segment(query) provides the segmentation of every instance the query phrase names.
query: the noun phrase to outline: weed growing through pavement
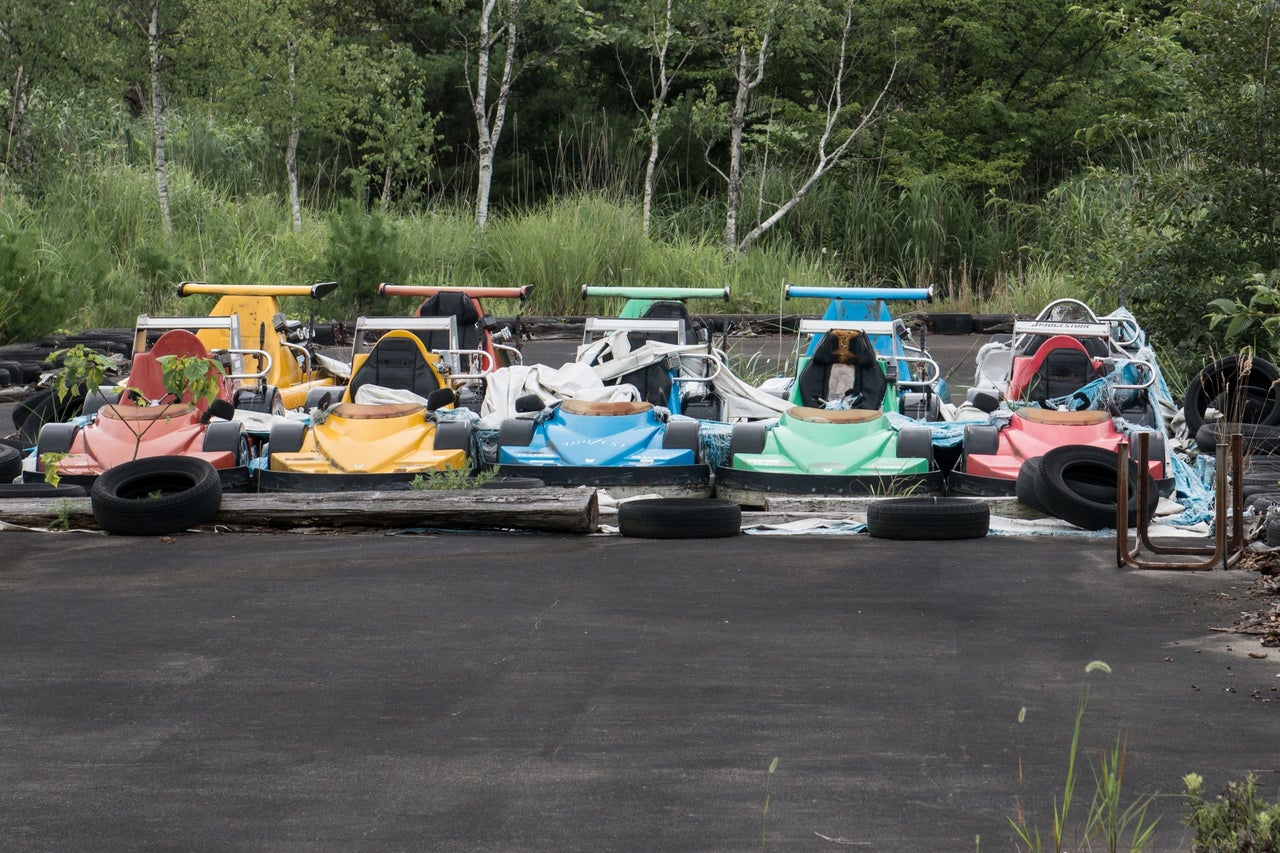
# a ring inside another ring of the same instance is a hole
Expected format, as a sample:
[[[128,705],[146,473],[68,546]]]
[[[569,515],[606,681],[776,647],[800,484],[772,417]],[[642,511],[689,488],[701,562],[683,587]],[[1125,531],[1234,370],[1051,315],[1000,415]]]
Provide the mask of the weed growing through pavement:
[[[1083,720],[1088,696],[1087,685],[1083,690],[1076,714],[1061,797],[1054,797],[1050,847],[1042,836],[1039,827],[1028,823],[1019,800],[1015,799],[1015,815],[1008,819],[1018,838],[1031,853],[1049,850],[1059,853],[1071,849],[1095,849],[1093,842],[1098,841],[1102,849],[1115,853],[1120,850],[1141,851],[1150,847],[1157,820],[1147,821],[1146,812],[1155,795],[1145,795],[1122,807],[1122,792],[1128,742],[1122,733],[1111,751],[1101,755],[1098,764],[1091,763],[1094,781],[1094,793],[1084,820],[1078,847],[1070,847],[1072,831],[1071,810],[1076,796],[1077,766]],[[1086,674],[1097,672],[1110,673],[1110,668],[1104,661],[1094,661],[1086,666]],[[1026,707],[1019,711],[1018,724],[1025,722]],[[1019,780],[1022,780],[1021,756],[1019,754]]]
[[[425,476],[421,474],[416,475],[410,483],[410,489],[416,491],[437,491],[469,489],[477,487],[495,478],[497,473],[496,468],[473,473],[461,469],[455,470],[436,471],[430,472]]]

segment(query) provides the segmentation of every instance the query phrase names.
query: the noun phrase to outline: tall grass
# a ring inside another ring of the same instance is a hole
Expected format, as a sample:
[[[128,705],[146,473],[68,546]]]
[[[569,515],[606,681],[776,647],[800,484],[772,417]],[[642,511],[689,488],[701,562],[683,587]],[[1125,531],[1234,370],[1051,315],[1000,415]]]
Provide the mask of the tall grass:
[[[43,288],[66,295],[44,329],[131,324],[138,313],[201,313],[211,307],[211,298],[177,299],[174,284],[185,279],[239,283],[338,280],[342,287],[318,308],[329,319],[349,318],[358,309],[395,314],[412,309],[411,300],[369,300],[380,278],[411,284],[535,285],[526,313],[562,315],[616,311],[617,303],[582,304],[582,284],[730,286],[728,312],[785,313],[819,310],[818,304],[782,303],[783,284],[934,286],[934,309],[1032,313],[1051,298],[1084,293],[1110,297],[1111,290],[1066,276],[1074,260],[1095,249],[1125,210],[1130,190],[1101,174],[1069,184],[1038,205],[994,195],[975,200],[942,177],[923,175],[894,182],[868,163],[852,164],[817,185],[781,223],[744,254],[728,253],[722,245],[724,212],[719,195],[666,195],[660,200],[650,236],[641,233],[639,202],[616,188],[636,186],[632,153],[601,123],[585,122],[593,131],[555,154],[555,196],[515,212],[500,204],[485,231],[477,233],[467,202],[438,201],[423,209],[368,211],[356,202],[305,211],[302,229],[292,230],[271,145],[256,129],[220,124],[200,114],[170,114],[169,183],[174,232],[163,231],[150,165],[148,125],[116,111],[77,121],[74,106],[44,105],[44,127],[61,148],[63,169],[44,173],[38,191],[0,201],[21,206],[22,269],[38,270]],[[747,171],[741,233],[788,198],[802,176],[775,169]],[[19,299],[0,281],[0,306]],[[308,299],[285,308],[310,313]],[[11,334],[0,316],[0,336]],[[575,181],[572,170],[590,168]]]

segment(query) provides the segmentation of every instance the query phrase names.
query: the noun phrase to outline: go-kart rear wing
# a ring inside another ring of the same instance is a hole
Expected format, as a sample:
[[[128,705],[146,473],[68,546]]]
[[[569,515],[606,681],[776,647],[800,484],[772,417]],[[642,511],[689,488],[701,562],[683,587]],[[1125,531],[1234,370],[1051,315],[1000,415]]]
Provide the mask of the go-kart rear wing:
[[[220,352],[228,352],[232,357],[232,369],[226,374],[231,380],[258,379],[266,376],[271,370],[273,363],[271,355],[262,349],[240,348],[239,318],[234,315],[229,316],[171,317],[154,318],[144,314],[137,317],[133,346],[133,353],[147,352],[148,333],[155,330],[167,331],[178,329],[193,331],[204,329],[226,330],[231,347],[214,351],[210,354],[215,356]],[[243,359],[247,357],[257,359],[260,370],[254,373],[244,372]]]
[[[821,335],[833,330],[856,330],[869,337],[880,336],[895,336],[899,334],[901,327],[893,321],[860,321],[817,319],[801,319],[798,328],[799,335]],[[941,369],[935,360],[923,354],[915,356],[905,355],[886,355],[877,353],[877,360],[893,366],[897,371],[897,362],[907,362],[912,365],[922,365],[929,368],[928,375],[919,379],[896,379],[897,383],[900,387],[913,388],[935,388],[941,376]]]
[[[621,286],[600,286],[584,285],[581,289],[582,298],[596,296],[646,300],[670,300],[681,301],[696,298],[720,299],[728,303],[730,296],[730,287],[716,288],[679,287]]]
[[[265,285],[243,284],[221,284],[189,281],[178,284],[178,295],[182,297],[201,294],[220,295],[265,296],[277,297],[286,296],[308,296],[314,299],[320,299],[338,287],[338,282],[323,282],[310,285]]]
[[[472,298],[511,298],[527,300],[534,285],[502,287],[431,286],[399,285],[388,283],[381,283],[378,288],[378,294],[384,296],[412,296],[429,297],[441,292],[460,293]]]
[[[440,317],[361,317],[357,319],[353,355],[362,351],[367,332],[407,331],[416,335],[421,332],[447,332],[450,347],[443,349],[430,349],[435,354],[440,356],[444,371],[452,380],[470,381],[481,378],[495,369],[496,365],[492,354],[484,350],[459,348],[459,337],[456,317],[451,315]],[[462,373],[461,366],[463,356],[467,357],[473,367],[479,358],[479,372]]]
[[[619,331],[633,332],[647,334],[674,334],[676,345],[685,345],[685,325],[678,319],[653,319],[607,318],[587,317],[584,322],[583,344],[589,344],[603,336]]]
[[[1013,329],[1014,337],[1024,335],[1040,335],[1049,336],[1062,335],[1075,338],[1110,338],[1111,329],[1108,323],[1075,322],[1044,320],[1016,320]]]
[[[820,298],[842,300],[931,301],[933,297],[933,288],[889,288],[814,286],[801,286],[788,284],[784,286],[784,298]]]

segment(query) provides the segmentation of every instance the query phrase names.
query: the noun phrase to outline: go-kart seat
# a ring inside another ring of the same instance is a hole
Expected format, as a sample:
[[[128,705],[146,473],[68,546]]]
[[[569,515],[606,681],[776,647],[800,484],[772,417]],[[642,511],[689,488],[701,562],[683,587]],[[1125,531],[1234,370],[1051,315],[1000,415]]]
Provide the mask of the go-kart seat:
[[[361,385],[368,384],[399,390],[407,390],[424,398],[440,387],[436,374],[423,356],[416,342],[406,337],[387,337],[378,341],[349,384],[349,399],[354,400]]]
[[[195,334],[185,329],[170,329],[160,336],[149,350],[137,353],[133,356],[127,385],[149,400],[156,401],[165,397],[169,392],[164,388],[162,367],[159,358],[166,356],[174,356],[182,358],[210,358],[210,352]],[[183,394],[183,402],[191,402],[193,394],[189,390]],[[204,409],[208,405],[198,401],[197,408]]]
[[[458,346],[463,349],[487,349],[480,324],[481,314],[474,299],[464,293],[453,291],[440,291],[429,298],[419,307],[418,316],[425,317],[442,317],[453,316],[457,318],[458,338]],[[421,332],[420,337],[429,350],[436,351],[447,349],[451,346],[447,332],[441,331]]]
[[[650,319],[679,320],[683,331],[684,343],[697,343],[697,338],[686,307],[683,302],[672,300],[656,301],[643,312],[642,319]],[[677,333],[667,332],[648,333],[647,338],[656,342],[675,345],[681,343],[677,338]]]
[[[1011,399],[1025,399],[1038,401],[1071,395],[1101,375],[1083,344],[1078,340],[1065,336],[1056,336],[1048,341],[1035,356],[1029,359],[1017,358],[1008,395]]]
[[[797,379],[801,407],[822,408],[827,401],[836,402],[850,395],[851,408],[877,410],[881,408],[888,386],[887,378],[879,365],[874,348],[869,339],[858,330],[837,329],[826,332],[815,348],[812,356]]]
[[[669,371],[663,363],[658,362],[621,375],[606,382],[607,385],[616,385],[631,384],[638,390],[641,400],[652,405],[664,407],[668,405],[672,387],[672,381]],[[647,343],[650,337],[643,334],[628,332],[627,337],[631,349],[636,349]],[[591,366],[609,361],[613,358],[611,350],[605,350],[595,359],[590,362]]]

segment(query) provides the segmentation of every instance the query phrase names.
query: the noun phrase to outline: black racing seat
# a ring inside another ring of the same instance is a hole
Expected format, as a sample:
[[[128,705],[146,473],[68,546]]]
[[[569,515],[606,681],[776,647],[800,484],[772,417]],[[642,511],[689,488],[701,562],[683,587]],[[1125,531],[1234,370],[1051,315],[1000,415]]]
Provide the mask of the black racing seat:
[[[683,302],[672,300],[663,300],[655,302],[647,308],[643,314],[643,319],[679,320],[683,331],[683,344],[697,343],[697,337],[687,309]],[[656,342],[675,345],[681,343],[677,338],[677,333],[669,332],[649,333],[647,338]]]
[[[473,299],[465,293],[454,291],[439,291],[426,300],[419,308],[418,317],[444,317],[453,316],[457,318],[458,338],[458,346],[462,349],[482,349],[482,330],[479,324],[481,317]],[[419,334],[428,349],[434,352],[451,348],[447,331],[428,331]]]
[[[877,410],[881,408],[888,386],[888,381],[878,362],[874,348],[869,339],[858,330],[834,329],[825,333],[816,347],[810,360],[797,378],[801,405],[821,409],[827,401],[835,402],[849,396],[851,408]]]
[[[658,406],[668,406],[672,387],[671,375],[664,362],[657,362],[621,375],[604,383],[608,385],[630,384],[636,387],[642,401]],[[627,338],[632,351],[646,344],[651,336],[628,331]],[[589,363],[592,366],[613,360],[612,350],[606,349]]]
[[[1069,396],[1100,376],[1090,356],[1084,351],[1076,348],[1055,348],[1045,353],[1041,364],[1028,383],[1026,393],[1027,399],[1040,400]]]
[[[362,385],[369,384],[397,390],[407,390],[424,398],[441,387],[436,374],[423,356],[416,342],[412,339],[401,337],[387,337],[378,341],[350,382],[349,389],[350,399],[355,400],[357,392]]]

